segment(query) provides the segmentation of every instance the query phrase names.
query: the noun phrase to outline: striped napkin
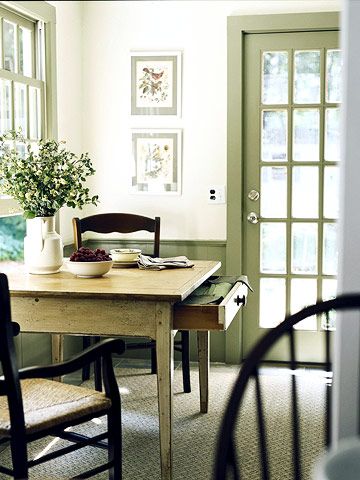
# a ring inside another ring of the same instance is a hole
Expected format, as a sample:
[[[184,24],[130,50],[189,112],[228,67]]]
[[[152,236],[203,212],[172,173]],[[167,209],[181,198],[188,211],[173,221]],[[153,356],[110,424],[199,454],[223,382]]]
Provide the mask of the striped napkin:
[[[138,258],[138,266],[140,269],[157,270],[162,270],[168,268],[186,268],[194,266],[194,263],[189,260],[186,256],[181,256],[165,258],[159,258],[155,257],[155,258],[148,256],[140,254]]]

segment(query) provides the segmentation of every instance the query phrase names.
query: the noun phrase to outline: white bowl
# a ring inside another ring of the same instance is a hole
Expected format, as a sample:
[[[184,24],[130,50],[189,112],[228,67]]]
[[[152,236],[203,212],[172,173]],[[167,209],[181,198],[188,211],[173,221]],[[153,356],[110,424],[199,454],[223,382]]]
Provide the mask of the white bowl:
[[[84,262],[77,262],[68,260],[64,263],[70,272],[79,277],[85,278],[89,278],[100,277],[105,274],[109,272],[113,264],[113,261]]]
[[[110,251],[110,255],[114,262],[133,262],[137,261],[138,257],[142,250],[138,249],[113,249],[111,250]]]

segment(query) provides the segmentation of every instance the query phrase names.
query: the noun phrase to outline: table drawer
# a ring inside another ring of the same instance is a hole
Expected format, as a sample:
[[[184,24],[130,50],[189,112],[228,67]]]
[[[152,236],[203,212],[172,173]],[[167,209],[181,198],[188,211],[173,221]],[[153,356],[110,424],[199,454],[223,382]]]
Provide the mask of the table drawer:
[[[236,282],[223,300],[218,304],[193,304],[189,305],[181,302],[175,304],[174,313],[174,329],[179,330],[226,330],[239,310],[246,302],[248,291],[247,285],[241,282]]]

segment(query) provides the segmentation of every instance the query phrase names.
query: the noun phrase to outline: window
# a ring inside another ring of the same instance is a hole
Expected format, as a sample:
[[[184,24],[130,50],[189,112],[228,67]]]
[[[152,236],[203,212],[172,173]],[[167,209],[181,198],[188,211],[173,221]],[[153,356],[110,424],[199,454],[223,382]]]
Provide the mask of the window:
[[[0,6],[0,135],[12,129],[21,130],[23,135],[28,139],[35,142],[46,135],[46,123],[45,96],[49,94],[49,86],[46,82],[45,45],[44,24],[43,20],[37,20]],[[22,260],[23,240],[25,233],[25,222],[22,217],[19,207],[14,200],[6,196],[0,196],[0,261]]]

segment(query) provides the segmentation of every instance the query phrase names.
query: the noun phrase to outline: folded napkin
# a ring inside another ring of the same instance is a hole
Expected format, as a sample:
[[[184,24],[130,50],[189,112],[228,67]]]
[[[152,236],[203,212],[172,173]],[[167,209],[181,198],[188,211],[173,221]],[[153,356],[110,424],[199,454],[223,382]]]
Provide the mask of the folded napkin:
[[[159,270],[170,268],[183,268],[191,267],[195,264],[189,260],[186,256],[181,256],[166,258],[159,258],[155,257],[155,258],[148,256],[140,254],[138,258],[138,265],[140,269]]]
[[[216,284],[229,283],[232,287],[236,282],[240,282],[246,285],[249,289],[249,290],[253,292],[253,289],[250,284],[247,276],[245,275],[242,275],[238,276],[215,276],[208,278],[208,282],[212,284]]]

